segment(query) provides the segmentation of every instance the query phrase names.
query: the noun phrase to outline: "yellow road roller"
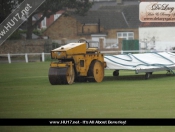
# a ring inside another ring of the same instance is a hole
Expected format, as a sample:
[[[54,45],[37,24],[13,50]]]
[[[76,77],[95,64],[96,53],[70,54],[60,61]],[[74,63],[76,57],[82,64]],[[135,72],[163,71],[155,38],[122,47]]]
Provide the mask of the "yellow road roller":
[[[90,47],[88,42],[86,41],[80,41],[77,43],[70,43],[66,45],[60,47],[53,50],[51,50],[51,57],[52,61],[50,65],[49,73],[48,74],[49,80],[52,85],[67,84],[71,84],[74,82],[100,82],[103,80],[104,76],[104,68],[106,67],[106,63],[104,61],[104,55],[99,52],[98,48],[94,48]]]

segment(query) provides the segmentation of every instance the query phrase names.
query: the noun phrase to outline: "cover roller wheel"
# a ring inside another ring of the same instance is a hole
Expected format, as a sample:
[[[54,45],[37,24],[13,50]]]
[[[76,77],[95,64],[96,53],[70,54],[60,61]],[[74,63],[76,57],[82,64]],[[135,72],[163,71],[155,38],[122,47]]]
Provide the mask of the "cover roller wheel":
[[[101,82],[103,80],[104,76],[104,69],[103,65],[100,61],[96,60],[95,60],[93,61],[92,61],[89,68],[88,75],[89,77],[93,77],[92,78],[88,78],[88,81],[91,82]]]
[[[65,84],[72,84],[74,81],[75,75],[74,68],[69,67],[59,68],[52,68],[52,66],[49,70],[49,80],[52,85]]]
[[[145,75],[145,79],[149,79],[152,74],[152,72],[147,72]]]
[[[116,70],[113,72],[113,76],[119,76],[119,70]]]

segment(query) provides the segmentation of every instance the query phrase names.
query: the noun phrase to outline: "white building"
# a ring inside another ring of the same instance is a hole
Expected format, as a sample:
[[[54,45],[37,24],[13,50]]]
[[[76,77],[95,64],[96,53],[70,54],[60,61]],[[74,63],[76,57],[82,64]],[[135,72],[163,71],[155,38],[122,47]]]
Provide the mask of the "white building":
[[[175,46],[175,26],[171,27],[140,27],[139,30],[139,36],[140,48],[142,49],[149,50],[166,51],[172,50]]]

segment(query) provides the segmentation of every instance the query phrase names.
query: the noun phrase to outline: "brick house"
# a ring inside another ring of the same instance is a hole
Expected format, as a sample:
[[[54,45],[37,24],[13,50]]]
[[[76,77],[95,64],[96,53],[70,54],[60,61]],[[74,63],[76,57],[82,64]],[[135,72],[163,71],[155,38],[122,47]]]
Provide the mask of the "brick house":
[[[118,39],[121,38],[129,40],[137,39],[138,41],[139,37],[138,28],[140,23],[139,18],[139,3],[135,5],[126,5],[104,6],[97,10],[91,10],[84,16],[79,16],[75,14],[73,14],[66,16],[62,15],[53,23],[45,30],[44,35],[48,36],[53,40],[60,40],[64,38],[73,40],[77,40],[81,38],[85,38],[89,40],[93,40],[98,41],[100,37],[104,38],[105,45],[104,45],[106,48],[107,44],[115,45],[113,44],[118,44]]]
[[[41,22],[39,25],[39,28],[44,29],[50,26],[53,22],[59,18],[64,11],[60,11],[56,12],[53,16],[52,14],[49,18],[45,17]],[[38,19],[43,15],[40,14],[36,14],[38,15]]]

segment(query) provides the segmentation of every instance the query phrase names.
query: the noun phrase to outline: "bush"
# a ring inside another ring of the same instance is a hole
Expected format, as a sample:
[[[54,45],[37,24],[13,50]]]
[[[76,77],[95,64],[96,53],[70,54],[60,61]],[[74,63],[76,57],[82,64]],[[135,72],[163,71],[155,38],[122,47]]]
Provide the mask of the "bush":
[[[21,39],[21,34],[25,34],[28,32],[25,30],[18,30],[14,32],[8,39],[9,40],[17,40]],[[33,33],[39,36],[41,36],[43,31],[45,30],[35,30],[37,29],[33,30]]]
[[[9,40],[16,40],[21,39],[21,34],[19,30],[15,31],[8,39]]]

